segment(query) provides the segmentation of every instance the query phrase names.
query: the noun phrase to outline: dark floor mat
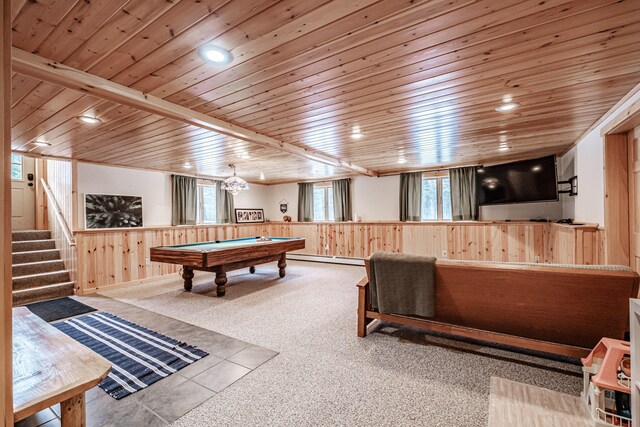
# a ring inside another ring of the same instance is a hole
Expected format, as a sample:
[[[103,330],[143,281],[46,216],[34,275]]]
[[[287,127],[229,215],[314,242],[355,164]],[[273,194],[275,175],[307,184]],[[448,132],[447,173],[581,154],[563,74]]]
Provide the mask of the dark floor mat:
[[[71,298],[66,297],[62,298],[38,302],[26,305],[27,308],[35,314],[47,322],[51,322],[92,312],[97,310],[94,308],[79,302]]]

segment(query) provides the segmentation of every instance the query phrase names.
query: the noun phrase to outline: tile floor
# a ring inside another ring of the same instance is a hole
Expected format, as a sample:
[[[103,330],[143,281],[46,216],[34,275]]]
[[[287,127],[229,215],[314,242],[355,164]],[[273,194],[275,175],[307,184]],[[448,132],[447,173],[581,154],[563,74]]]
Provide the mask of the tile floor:
[[[100,310],[106,311],[209,352],[208,356],[138,392],[119,400],[114,399],[97,386],[86,393],[88,427],[119,426],[164,426],[174,421],[221,391],[277,355],[277,352],[161,315],[112,299],[100,296],[77,297],[82,302]],[[16,424],[20,427],[35,427],[40,426],[53,427],[60,426],[59,405],[38,413]]]

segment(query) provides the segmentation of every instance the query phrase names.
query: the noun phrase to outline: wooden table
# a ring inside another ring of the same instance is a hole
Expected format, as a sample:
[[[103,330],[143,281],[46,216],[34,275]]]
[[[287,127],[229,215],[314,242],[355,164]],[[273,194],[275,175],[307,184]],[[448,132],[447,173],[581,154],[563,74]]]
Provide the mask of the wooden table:
[[[13,308],[13,382],[14,420],[18,421],[61,402],[61,418],[63,427],[85,426],[85,391],[99,384],[109,372],[111,365],[107,360],[58,330],[30,312],[26,307]]]
[[[189,292],[192,288],[193,270],[201,270],[215,273],[216,292],[218,297],[225,296],[225,286],[227,282],[226,272],[249,267],[250,273],[255,273],[255,265],[278,261],[279,274],[281,278],[285,277],[286,259],[286,252],[297,250],[305,248],[305,238],[257,237],[227,240],[207,242],[172,246],[156,247],[150,249],[150,261],[178,264],[183,266],[182,276],[184,280],[184,288]]]

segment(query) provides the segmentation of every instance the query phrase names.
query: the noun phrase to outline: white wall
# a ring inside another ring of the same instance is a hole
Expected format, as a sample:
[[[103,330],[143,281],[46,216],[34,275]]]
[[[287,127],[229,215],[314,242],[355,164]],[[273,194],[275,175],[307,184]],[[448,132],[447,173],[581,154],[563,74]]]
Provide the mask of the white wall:
[[[604,226],[604,204],[603,139],[600,134],[602,128],[612,119],[633,103],[640,99],[640,92],[637,92],[619,107],[605,120],[579,141],[577,145],[563,157],[562,162],[567,165],[573,163],[575,172],[578,177],[578,196],[565,200],[564,209],[567,215],[583,222],[597,223]]]
[[[370,177],[360,176],[352,178],[352,192],[353,214],[361,217],[363,221],[399,221],[399,195],[400,177],[396,175],[384,177]],[[546,219],[556,220],[562,218],[562,202],[516,204],[481,207],[480,214],[480,220],[511,220]],[[281,221],[283,215],[279,210],[279,204],[282,199],[286,199],[289,203],[289,209],[287,215],[291,216],[293,221],[297,221],[297,198],[298,187],[296,183],[291,183],[268,186],[268,198],[265,213],[266,217],[273,221]]]
[[[286,184],[282,184],[267,186],[267,203],[265,209],[265,218],[271,221],[282,221],[283,215],[290,215],[293,221],[297,221],[298,186],[296,183],[290,183]],[[288,210],[285,214],[281,213],[279,206],[282,200],[284,204],[285,199],[288,203]]]
[[[84,195],[88,193],[143,196],[143,223],[146,227],[171,225],[171,182],[170,173],[98,165],[86,163],[78,163],[78,191],[79,195],[78,212],[78,225],[79,229],[84,229]],[[267,204],[267,187],[263,185],[250,184],[250,190],[242,193],[235,197],[234,203],[237,208],[264,208]]]

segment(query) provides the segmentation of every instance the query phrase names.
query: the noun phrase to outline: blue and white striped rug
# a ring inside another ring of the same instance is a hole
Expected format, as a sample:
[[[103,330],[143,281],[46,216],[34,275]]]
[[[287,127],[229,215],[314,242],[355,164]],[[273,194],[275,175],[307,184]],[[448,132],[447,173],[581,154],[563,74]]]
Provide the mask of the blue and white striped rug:
[[[71,319],[53,325],[61,331],[102,356],[112,363],[112,368],[107,377],[98,385],[117,400],[142,389],[208,355],[206,352],[128,321],[106,312],[100,312]]]

